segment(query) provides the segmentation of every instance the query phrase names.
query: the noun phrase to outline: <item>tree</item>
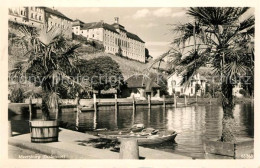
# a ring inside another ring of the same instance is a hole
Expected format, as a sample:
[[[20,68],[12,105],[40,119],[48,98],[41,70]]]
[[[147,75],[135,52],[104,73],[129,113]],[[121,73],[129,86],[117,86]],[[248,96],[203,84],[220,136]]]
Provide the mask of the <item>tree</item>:
[[[145,58],[147,62],[150,58],[154,58],[149,54],[149,51],[146,47],[145,50]]]
[[[26,47],[27,51],[24,56],[24,60],[16,62],[15,67],[9,72],[13,75],[23,75],[27,77],[33,76],[42,79],[37,82],[41,85],[44,93],[42,97],[43,102],[42,103],[43,119],[48,121],[50,112],[58,112],[58,102],[59,94],[58,90],[61,86],[69,88],[74,86],[72,85],[81,85],[69,77],[70,72],[77,70],[74,63],[77,58],[75,52],[75,50],[81,45],[77,44],[74,44],[70,41],[64,38],[63,34],[61,33],[59,29],[54,29],[52,28],[48,30],[44,28],[40,30],[33,29],[29,29],[25,26],[18,26],[19,33],[17,33],[17,38],[14,42],[18,42],[22,45]]]
[[[196,83],[195,86],[195,92],[197,96],[197,93],[201,88],[200,84]]]
[[[253,44],[254,37],[255,21],[254,16],[244,17],[249,8],[211,7],[198,7],[194,8],[190,8],[186,13],[193,18],[192,22],[176,25],[174,26],[173,31],[177,36],[173,42],[173,47],[159,58],[157,60],[167,57],[173,58],[171,62],[175,67],[178,73],[184,76],[183,85],[189,83],[191,78],[196,74],[199,68],[206,65],[206,63],[211,63],[216,74],[220,76],[221,82],[222,105],[224,114],[222,123],[223,125],[222,135],[220,140],[226,142],[232,142],[236,141],[234,130],[235,123],[233,114],[234,102],[232,91],[237,82],[240,77],[248,74],[253,76],[254,72],[254,48]]]
[[[85,82],[89,84],[94,90],[98,90],[100,95],[100,90],[107,90],[111,88],[116,88],[119,92],[124,82],[124,79],[118,63],[108,56],[101,56],[90,60],[86,60],[82,59],[83,60],[78,61],[77,65],[76,65],[80,72],[79,75],[85,78],[86,80]]]
[[[157,77],[157,83],[160,87],[160,91],[161,95],[168,95],[167,81],[167,77],[166,79],[162,74],[158,74]]]
[[[11,102],[16,103],[23,103],[24,96],[23,91],[24,93],[23,89],[19,86],[16,86],[10,89],[10,91],[11,92],[8,96],[10,97],[8,98]]]
[[[118,48],[118,52],[115,54],[118,56],[123,57],[123,55],[121,45],[119,45]]]

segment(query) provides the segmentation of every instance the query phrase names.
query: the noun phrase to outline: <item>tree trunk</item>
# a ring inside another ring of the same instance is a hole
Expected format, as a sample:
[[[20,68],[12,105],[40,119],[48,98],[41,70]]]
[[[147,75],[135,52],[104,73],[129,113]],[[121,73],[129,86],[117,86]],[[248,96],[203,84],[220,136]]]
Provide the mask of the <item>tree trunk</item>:
[[[50,119],[48,105],[47,107],[48,95],[49,94],[45,93],[42,95],[42,119],[45,120],[49,120]]]
[[[223,111],[222,128],[222,132],[221,141],[226,142],[236,142],[235,131],[235,125],[236,127],[235,120],[233,114],[234,102],[232,92],[233,86],[228,79],[227,81],[223,81],[222,86],[222,91],[223,95],[222,102]]]

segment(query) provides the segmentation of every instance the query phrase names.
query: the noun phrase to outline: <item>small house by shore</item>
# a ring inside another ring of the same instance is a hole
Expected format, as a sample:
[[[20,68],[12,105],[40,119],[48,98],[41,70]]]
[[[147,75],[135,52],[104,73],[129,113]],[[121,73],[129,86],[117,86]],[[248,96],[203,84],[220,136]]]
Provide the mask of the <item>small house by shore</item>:
[[[153,80],[147,76],[143,75],[134,75],[130,77],[126,80],[126,82],[127,88],[123,89],[122,94],[123,97],[133,97],[139,99],[147,99],[149,94],[152,97],[150,98],[158,97],[159,99],[160,95],[160,86]]]

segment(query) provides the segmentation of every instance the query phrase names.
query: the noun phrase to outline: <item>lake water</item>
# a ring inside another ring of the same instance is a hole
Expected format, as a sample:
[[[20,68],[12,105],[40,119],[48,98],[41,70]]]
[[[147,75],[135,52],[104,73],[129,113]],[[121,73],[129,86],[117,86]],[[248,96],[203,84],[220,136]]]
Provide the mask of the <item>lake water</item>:
[[[195,158],[204,158],[203,143],[203,139],[208,138],[218,138],[221,136],[223,112],[221,106],[193,106],[189,107],[173,108],[168,108],[165,110],[162,108],[153,108],[149,111],[148,109],[137,109],[134,115],[132,110],[119,110],[117,118],[113,111],[99,111],[97,117],[97,123],[96,128],[120,129],[129,128],[135,123],[143,123],[146,127],[150,127],[161,130],[174,130],[179,133],[175,139],[176,143],[170,143],[149,147],[169,152],[177,153]],[[249,104],[236,104],[234,111],[234,116],[237,124],[236,127],[236,134],[240,137],[254,137],[254,114],[253,105]],[[85,129],[92,129],[94,125],[94,119],[93,121],[94,112],[80,113],[80,121],[85,123]],[[73,129],[75,125],[76,113],[65,113],[60,116],[62,121],[67,122]],[[20,117],[14,116],[13,121],[18,119]]]

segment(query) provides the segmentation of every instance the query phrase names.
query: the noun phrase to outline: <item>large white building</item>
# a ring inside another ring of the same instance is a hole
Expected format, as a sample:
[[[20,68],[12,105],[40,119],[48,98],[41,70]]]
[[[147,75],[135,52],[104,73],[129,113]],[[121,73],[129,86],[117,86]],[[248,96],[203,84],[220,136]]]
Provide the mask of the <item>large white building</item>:
[[[124,26],[122,26],[119,22],[119,18],[115,16],[115,23],[112,24],[108,24],[103,21],[97,22],[88,23],[84,23],[80,20],[76,20],[74,21],[72,31],[77,35],[81,35],[91,40],[91,39],[100,41],[104,44],[105,52],[113,54],[119,54],[130,59],[136,60],[141,62],[145,62],[145,42],[136,35],[127,31]]]
[[[72,36],[72,20],[57,10],[55,9],[44,7],[12,7],[10,8],[9,9],[9,21],[27,25],[32,27],[43,28],[44,28],[46,25],[48,29],[53,27],[60,30],[67,38],[71,38]]]

